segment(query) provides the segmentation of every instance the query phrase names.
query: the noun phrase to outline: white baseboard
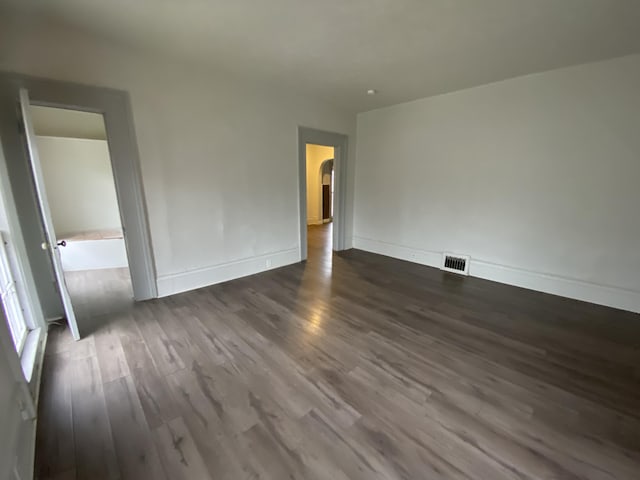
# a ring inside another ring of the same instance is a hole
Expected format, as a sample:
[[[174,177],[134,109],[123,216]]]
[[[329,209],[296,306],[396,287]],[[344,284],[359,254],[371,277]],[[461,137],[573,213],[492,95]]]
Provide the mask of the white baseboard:
[[[640,292],[604,285],[591,283],[575,279],[509,267],[471,259],[470,267],[470,275],[498,282],[552,294],[602,305],[638,313],[640,313]]]
[[[469,275],[476,277],[533,290],[612,307],[633,312],[640,313],[640,292],[604,285],[596,284],[574,279],[485,262],[472,258],[470,262]],[[354,235],[353,240],[354,248],[433,267],[439,268],[443,252],[425,251],[360,237]]]
[[[353,239],[353,248],[354,248],[411,262],[433,267],[439,268],[442,257],[442,253],[414,249],[395,244],[354,236]]]
[[[291,249],[239,260],[195,270],[159,276],[157,280],[158,296],[163,297],[235,279],[292,264],[300,261],[300,248]]]
[[[347,236],[345,239],[344,249],[346,250],[354,248],[354,243],[353,245],[354,240],[353,236]]]

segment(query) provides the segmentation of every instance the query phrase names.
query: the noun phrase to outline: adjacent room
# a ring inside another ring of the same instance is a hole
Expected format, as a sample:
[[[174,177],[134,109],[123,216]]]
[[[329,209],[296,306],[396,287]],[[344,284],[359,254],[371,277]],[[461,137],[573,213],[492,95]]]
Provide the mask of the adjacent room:
[[[46,199],[51,215],[63,272],[80,329],[87,333],[99,327],[101,315],[128,308],[133,299],[128,262],[104,121],[101,114],[65,109],[37,106],[30,106],[44,183]]]
[[[309,258],[327,258],[329,265],[333,248],[333,214],[334,156],[335,158],[334,147],[314,144],[306,144],[306,223],[308,227],[308,233],[307,237]]]
[[[0,480],[81,480],[120,479],[477,480],[638,480],[640,467],[640,171],[640,2],[633,0],[475,0],[272,2],[73,0],[0,0]]]

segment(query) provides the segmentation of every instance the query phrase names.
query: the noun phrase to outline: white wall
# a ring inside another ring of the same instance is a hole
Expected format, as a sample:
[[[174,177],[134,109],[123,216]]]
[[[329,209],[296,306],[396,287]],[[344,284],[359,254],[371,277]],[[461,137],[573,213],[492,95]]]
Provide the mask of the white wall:
[[[15,352],[12,348],[10,337],[3,311],[0,307],[0,441],[0,479],[14,479],[16,471],[21,479],[33,478],[33,467],[35,447],[35,422],[31,420],[23,420],[20,405],[25,405],[26,398],[25,383],[19,372],[19,361]]]
[[[268,260],[273,267],[298,261],[300,255],[299,234],[297,155],[297,129],[299,125],[348,134],[354,145],[355,116],[321,101],[312,100],[276,86],[251,84],[248,80],[225,77],[211,70],[140,52],[44,22],[25,21],[2,14],[0,21],[0,69],[56,79],[111,87],[129,91],[139,150],[160,294],[164,295],[265,269]],[[347,244],[351,243],[352,194],[347,197]],[[353,169],[346,180],[352,191]]]
[[[37,136],[37,141],[49,204],[57,237],[60,238],[77,233],[101,230],[120,230],[121,224],[116,193],[109,155],[108,145],[106,141],[89,139]]]
[[[18,406],[18,402],[20,391],[14,375],[10,367],[9,359],[6,354],[11,354],[15,355],[15,353],[6,351],[4,345],[0,342],[0,431],[3,433],[0,436],[0,478],[5,479],[10,478],[9,473],[13,469],[17,447],[20,441],[21,431],[23,424]],[[6,328],[4,314],[0,307],[0,320],[4,323],[0,326],[1,334],[10,335]]]
[[[0,479],[13,479],[14,470],[24,479],[32,478],[35,446],[35,423],[30,420],[23,420],[21,416],[20,403],[25,405],[26,401],[24,385],[25,381],[22,375],[20,360],[14,348],[4,311],[0,301]],[[19,258],[26,258],[26,252],[19,244],[21,237],[20,233],[12,234],[9,206],[4,200],[9,197],[11,188],[7,183],[8,176],[4,167],[4,153],[0,148],[0,232],[6,247],[19,298],[24,310],[25,318],[30,328],[36,328],[42,325],[43,315],[39,308],[27,308],[38,296],[32,284],[27,283],[27,278],[32,278]],[[35,384],[33,389],[37,391]]]
[[[11,361],[17,366],[19,361],[12,344],[11,336],[4,313],[1,301],[0,303],[0,433],[0,479],[10,478],[10,473],[17,464],[20,468],[21,473],[26,474],[30,469],[29,464],[33,457],[34,434],[32,422],[26,422],[22,420],[18,403],[22,398],[22,394],[15,372],[12,368]],[[7,244],[7,248],[13,270],[16,266],[16,259],[13,247],[13,240],[9,232],[9,223],[5,211],[2,192],[0,190],[0,231]],[[20,295],[20,300],[24,302],[24,296]],[[16,286],[21,286],[18,281]]]
[[[360,114],[358,118],[354,242],[356,247],[437,266],[443,250],[472,255],[471,274],[549,292],[640,311],[640,134],[640,55],[536,74]]]
[[[321,171],[321,167],[323,162],[329,159],[334,159],[334,147],[311,144],[307,144],[306,149],[306,155],[307,199],[307,223],[309,225],[322,223],[322,193],[321,186],[322,182]]]

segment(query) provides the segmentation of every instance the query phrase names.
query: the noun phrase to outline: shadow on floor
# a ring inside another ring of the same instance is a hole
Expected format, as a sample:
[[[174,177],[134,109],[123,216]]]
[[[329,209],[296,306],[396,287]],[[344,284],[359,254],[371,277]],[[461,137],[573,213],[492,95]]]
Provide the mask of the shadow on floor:
[[[94,333],[105,325],[111,316],[129,311],[133,308],[134,303],[132,286],[129,271],[126,267],[116,269],[107,269],[65,272],[65,278],[71,298],[81,335],[86,336]]]

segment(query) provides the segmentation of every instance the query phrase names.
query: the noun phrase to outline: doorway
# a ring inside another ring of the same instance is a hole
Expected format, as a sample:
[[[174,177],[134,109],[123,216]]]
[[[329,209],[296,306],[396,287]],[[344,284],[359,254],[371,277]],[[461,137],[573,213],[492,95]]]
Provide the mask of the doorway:
[[[84,332],[95,330],[99,325],[97,319],[104,314],[129,309],[133,301],[133,293],[119,205],[109,153],[109,146],[102,114],[69,109],[30,105],[30,111],[44,183],[44,189],[57,243],[64,277],[80,330]]]
[[[140,171],[131,107],[128,93],[116,90],[56,81],[16,74],[0,73],[0,136],[5,154],[2,167],[7,170],[7,199],[9,203],[10,223],[18,227],[21,263],[24,267],[26,282],[34,288],[30,303],[39,318],[38,324],[44,326],[46,321],[66,317],[74,338],[79,340],[80,334],[62,272],[60,253],[49,210],[40,202],[39,185],[44,184],[43,175],[37,175],[33,164],[37,145],[31,119],[30,106],[49,107],[98,114],[102,116],[108,142],[108,150],[119,207],[119,217],[121,222],[134,299],[138,301],[157,297],[156,277]],[[60,268],[53,268],[57,261]]]
[[[300,231],[300,258],[304,261],[312,254],[321,253],[330,260],[333,251],[339,251],[345,249],[345,218],[347,135],[301,127],[298,132],[299,150]]]
[[[306,201],[307,213],[306,217],[307,233],[307,245],[308,259],[327,260],[331,258],[333,241],[332,237],[333,205],[334,201],[333,194],[333,185],[335,148],[331,146],[306,143]]]

